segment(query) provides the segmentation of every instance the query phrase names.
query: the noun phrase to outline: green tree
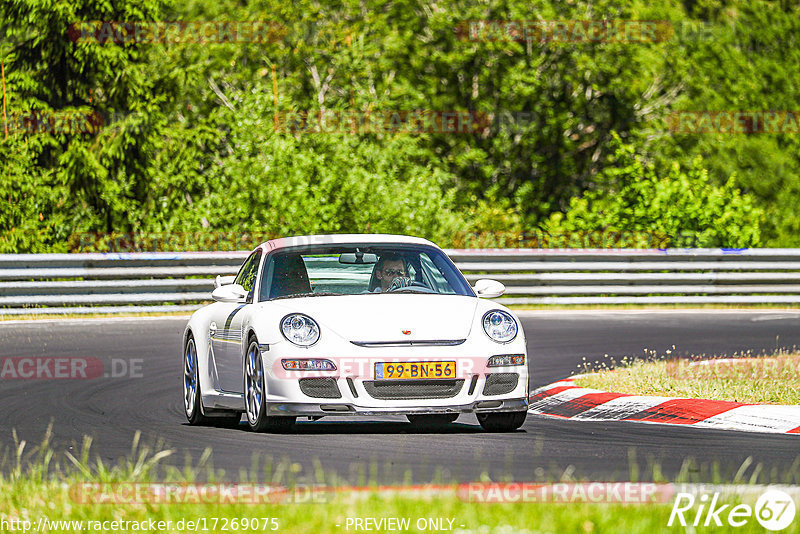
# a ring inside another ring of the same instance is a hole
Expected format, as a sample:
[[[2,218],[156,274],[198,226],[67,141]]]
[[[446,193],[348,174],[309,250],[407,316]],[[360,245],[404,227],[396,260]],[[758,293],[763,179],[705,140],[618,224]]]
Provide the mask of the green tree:
[[[755,205],[754,199],[737,188],[732,176],[722,186],[713,184],[700,158],[695,159],[689,168],[684,169],[677,163],[662,171],[642,160],[630,145],[619,145],[614,156],[617,166],[608,168],[598,177],[599,187],[571,200],[567,213],[552,214],[543,227],[550,234],[566,233],[615,232],[632,236],[627,246],[652,246],[656,242],[669,247],[753,247],[760,245],[760,228],[765,212]]]
[[[85,21],[151,20],[158,17],[163,4],[158,0],[103,3],[86,0],[71,2],[52,0],[14,0],[0,3],[0,17],[9,46],[3,50],[10,131],[1,141],[2,153],[19,159],[6,165],[24,168],[22,175],[16,170],[7,172],[0,194],[8,198],[18,192],[26,199],[0,215],[0,235],[19,231],[32,225],[18,225],[18,219],[39,220],[38,226],[27,239],[14,239],[22,251],[59,250],[65,248],[69,234],[82,231],[130,231],[148,214],[142,209],[151,187],[149,165],[159,137],[159,130],[111,126],[111,118],[136,113],[156,117],[174,89],[168,84],[168,77],[152,70],[147,46],[105,44],[77,39],[73,24]],[[58,126],[64,117],[74,117],[76,121]],[[26,176],[23,184],[15,180],[21,175]]]
[[[291,134],[274,132],[271,90],[229,95],[235,108],[218,110],[220,122],[230,126],[219,142],[232,150],[224,159],[206,158],[207,172],[191,185],[195,191],[190,207],[181,196],[174,197],[175,204],[165,206],[151,222],[162,221],[162,229],[186,231],[205,226],[210,230],[226,231],[232,228],[242,231],[281,235],[316,233],[367,232],[410,233],[448,242],[461,223],[452,210],[453,192],[443,193],[444,184],[451,179],[442,171],[426,163],[426,154],[417,138],[403,135],[392,136],[379,140],[343,134]]]
[[[676,32],[668,50],[680,79],[680,92],[669,111],[795,111],[800,109],[800,76],[796,67],[800,62],[800,8],[797,4],[765,0],[745,1],[729,0],[712,4],[700,3],[690,12],[675,20]],[[639,142],[640,151],[666,165],[677,162],[686,167],[700,155],[714,183],[723,184],[733,175],[737,186],[748,194],[767,213],[762,225],[762,246],[800,247],[800,215],[795,208],[800,191],[800,132],[780,134],[670,133],[654,121],[654,127],[641,133],[647,136]]]

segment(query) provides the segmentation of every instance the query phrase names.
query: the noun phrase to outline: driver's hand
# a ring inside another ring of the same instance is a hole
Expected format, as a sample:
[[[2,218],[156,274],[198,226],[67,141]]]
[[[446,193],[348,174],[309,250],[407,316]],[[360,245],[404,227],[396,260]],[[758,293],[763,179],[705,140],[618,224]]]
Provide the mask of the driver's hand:
[[[411,286],[413,282],[410,277],[397,277],[393,279],[393,280],[389,291],[393,291],[402,288]]]

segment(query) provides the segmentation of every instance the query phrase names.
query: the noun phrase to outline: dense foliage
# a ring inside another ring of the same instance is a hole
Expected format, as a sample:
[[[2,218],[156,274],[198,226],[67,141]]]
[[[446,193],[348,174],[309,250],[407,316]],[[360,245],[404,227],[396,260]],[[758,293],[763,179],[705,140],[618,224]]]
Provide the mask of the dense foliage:
[[[710,183],[708,172],[698,156],[687,170],[676,163],[659,175],[653,165],[646,165],[630,146],[620,148],[613,156],[614,165],[606,167],[595,180],[598,187],[572,199],[565,215],[559,212],[552,214],[544,226],[551,235],[567,234],[589,237],[599,229],[615,233],[625,239],[623,245],[638,247],[660,246],[665,244],[678,247],[706,247],[724,243],[737,243],[760,244],[760,223],[763,218],[763,210],[754,206],[752,198],[741,193],[734,184],[734,175],[720,186]],[[593,243],[579,243],[580,247]]]
[[[789,128],[780,133],[728,133],[672,131],[670,119],[679,111],[800,110],[800,9],[786,1],[758,0],[556,2],[551,0],[373,1],[340,0],[179,2],[172,0],[4,0],[0,5],[0,61],[4,70],[7,135],[0,131],[0,195],[7,201],[0,213],[0,252],[62,251],[108,247],[101,236],[138,234],[195,236],[223,232],[261,237],[322,232],[398,232],[425,236],[449,246],[570,246],[557,236],[578,236],[578,246],[800,246],[800,215],[793,205],[800,194],[800,132]],[[514,39],[487,26],[470,35],[470,20],[509,21],[660,21],[653,39]],[[184,32],[184,42],[152,43],[122,39],[121,25],[83,25],[89,21],[269,21],[272,26],[260,39],[200,43]],[[338,126],[333,133],[312,133],[307,126],[319,123],[283,122],[287,117],[333,113],[403,117],[415,110],[473,113],[469,131],[453,132],[439,126],[418,132]],[[167,248],[219,246],[194,238],[154,241]],[[635,235],[630,241],[585,238],[610,233]]]

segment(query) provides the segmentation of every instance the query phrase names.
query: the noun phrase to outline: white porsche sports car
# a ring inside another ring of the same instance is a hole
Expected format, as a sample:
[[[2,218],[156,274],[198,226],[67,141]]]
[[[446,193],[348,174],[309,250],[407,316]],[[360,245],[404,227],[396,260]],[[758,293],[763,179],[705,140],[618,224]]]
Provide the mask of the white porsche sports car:
[[[478,279],[473,289],[445,253],[428,239],[387,235],[322,235],[271,240],[257,247],[245,261],[236,276],[217,277],[212,295],[215,302],[194,312],[185,330],[183,341],[185,414],[191,424],[238,423],[243,412],[253,431],[284,430],[294,424],[297,417],[406,415],[412,424],[433,425],[450,423],[463,413],[475,413],[481,426],[488,431],[512,431],[524,424],[528,403],[528,367],[525,338],[518,318],[506,307],[485,299],[499,296],[506,290],[500,282]]]

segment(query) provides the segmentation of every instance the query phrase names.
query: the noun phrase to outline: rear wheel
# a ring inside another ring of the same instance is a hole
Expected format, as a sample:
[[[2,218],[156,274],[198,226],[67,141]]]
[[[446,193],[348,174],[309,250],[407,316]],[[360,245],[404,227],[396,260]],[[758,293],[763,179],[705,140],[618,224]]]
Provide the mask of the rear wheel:
[[[244,388],[247,420],[252,431],[261,432],[269,431],[280,432],[288,431],[295,423],[295,417],[283,416],[267,417],[266,400],[266,385],[260,350],[256,341],[252,338],[245,357],[244,374]]]
[[[521,427],[525,420],[527,415],[525,410],[520,412],[481,413],[476,414],[478,421],[483,429],[490,432],[508,432],[516,430]]]
[[[454,422],[459,416],[458,412],[451,414],[436,414],[414,415],[406,415],[410,423],[416,426],[429,427],[436,426],[440,426]]]

